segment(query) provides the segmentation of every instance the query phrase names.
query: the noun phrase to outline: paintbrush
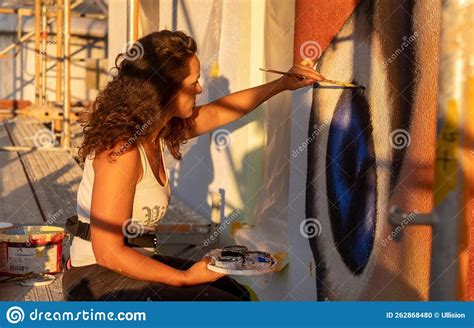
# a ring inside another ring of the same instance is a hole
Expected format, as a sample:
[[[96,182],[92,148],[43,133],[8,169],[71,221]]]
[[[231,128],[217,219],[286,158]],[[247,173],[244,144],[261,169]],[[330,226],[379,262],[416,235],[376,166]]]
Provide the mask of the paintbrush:
[[[321,81],[316,82],[319,83],[327,83],[344,87],[353,88],[360,88],[365,89],[365,87],[356,84],[338,81],[326,79],[327,80]],[[294,73],[275,70],[272,69],[260,68],[261,71],[279,74],[295,77],[301,79],[306,79],[306,77],[302,75]]]

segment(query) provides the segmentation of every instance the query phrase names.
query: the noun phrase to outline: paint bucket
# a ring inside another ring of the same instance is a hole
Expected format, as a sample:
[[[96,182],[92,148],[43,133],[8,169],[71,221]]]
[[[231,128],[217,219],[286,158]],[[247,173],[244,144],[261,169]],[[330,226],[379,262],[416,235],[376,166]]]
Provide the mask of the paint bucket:
[[[0,232],[1,234],[2,230],[7,229],[13,227],[13,224],[8,222],[0,222]]]
[[[62,227],[51,226],[15,226],[0,230],[0,275],[6,275],[10,276],[23,275],[29,273],[57,273],[62,271],[62,255],[63,241],[67,235]]]

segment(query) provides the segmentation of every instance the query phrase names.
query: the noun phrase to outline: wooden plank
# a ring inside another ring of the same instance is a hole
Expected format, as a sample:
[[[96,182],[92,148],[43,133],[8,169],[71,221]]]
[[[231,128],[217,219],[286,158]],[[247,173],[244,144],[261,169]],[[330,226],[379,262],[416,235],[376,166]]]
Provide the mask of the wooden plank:
[[[40,192],[50,191],[56,193],[61,192],[48,185],[51,181],[60,181],[64,183],[64,179],[60,177],[54,180],[52,176],[44,175],[49,174],[51,170],[45,170],[45,167],[61,165],[64,161],[58,163],[58,159],[54,157],[52,162],[47,156],[52,153],[34,155],[30,152],[21,152],[20,158],[17,152],[0,152],[0,189],[1,193],[0,212],[0,221],[4,221],[22,224],[34,223],[39,225],[47,221],[42,217],[41,212],[34,197],[33,188],[29,183],[23,164],[28,168],[26,172],[34,172],[30,177],[35,181],[37,193],[39,184],[45,184]],[[24,287],[14,283],[0,283],[0,301],[63,301],[61,278],[62,274],[58,274],[54,283],[48,286]],[[12,146],[4,123],[0,122],[0,146]],[[27,139],[15,144],[30,146],[33,140]],[[20,127],[10,126],[13,130],[23,128],[20,123]],[[62,225],[61,222],[51,222],[51,224]],[[15,140],[19,141],[17,133]],[[45,213],[49,213],[47,207]],[[40,124],[38,127],[43,128]]]
[[[54,283],[48,286],[48,292],[50,293],[50,297],[51,301],[62,301],[64,300],[64,296],[62,286],[62,279],[63,273],[60,273],[55,275],[56,279]]]
[[[23,151],[19,152],[26,171],[47,223],[56,225],[63,226],[67,218],[76,214],[76,199],[77,191],[82,175],[82,171],[69,152],[65,150],[48,152],[44,151]],[[45,127],[38,120],[31,118],[19,118],[5,123],[5,124],[16,146],[35,146],[35,140],[38,144],[38,134],[47,131]]]
[[[25,292],[23,289],[24,287],[19,286],[16,284],[12,282],[13,283],[1,283],[0,288],[0,301],[24,301],[25,299]]]
[[[0,109],[24,109],[29,107],[32,105],[31,101],[25,100],[18,100],[4,99],[0,99]]]
[[[64,299],[62,291],[62,274],[57,274],[55,281],[51,284],[46,286],[30,287],[22,287],[24,294],[24,301],[63,301]]]
[[[52,284],[45,286],[29,287],[25,287],[20,285],[16,282],[0,283],[0,301],[31,301],[35,302],[40,301],[63,301],[64,299],[62,289],[62,274],[55,275],[55,280]]]
[[[210,224],[210,220],[207,218],[205,218],[189,206],[176,196],[172,196],[170,202],[168,209],[160,224],[166,225],[169,224],[179,224],[183,223],[190,224],[203,225]]]
[[[35,195],[41,207],[36,206],[36,222],[59,226],[64,226],[66,219],[76,213],[76,198],[78,186],[82,177],[82,170],[70,154],[66,151],[47,152],[43,151],[20,151],[18,160],[17,153],[4,152],[0,153],[2,157],[17,155],[17,162],[11,164],[11,169],[17,172],[10,172],[2,170],[2,185],[7,178],[4,174],[8,173],[18,183],[25,180],[25,187],[27,186],[31,195]],[[29,287],[21,287],[14,283],[1,284],[0,300],[53,301],[63,301],[61,281],[61,275],[56,275],[57,279],[53,284],[47,286]],[[5,135],[5,128],[11,136],[15,146],[35,146],[35,135],[38,136],[38,131],[46,131],[45,127],[36,119],[23,117],[5,122],[3,131]],[[32,223],[31,216],[23,215],[18,216],[17,223]],[[65,246],[63,254],[66,258],[69,254],[69,248]],[[19,173],[23,173],[23,178],[18,181]],[[1,138],[4,143],[10,139]],[[25,198],[24,193],[19,199]],[[1,163],[6,162],[3,157]],[[42,211],[44,218],[40,215]],[[28,184],[28,177],[31,187]]]
[[[159,233],[167,233],[188,234],[192,233],[203,234],[209,234],[211,228],[211,224],[196,224],[180,223],[175,224],[159,224],[156,231]]]
[[[17,152],[12,152],[0,151],[0,193],[1,197],[0,206],[0,221],[4,222],[19,223],[44,223],[43,218],[34,197],[33,192],[29,183]],[[10,146],[12,145],[5,128],[2,122],[0,122],[0,146]]]

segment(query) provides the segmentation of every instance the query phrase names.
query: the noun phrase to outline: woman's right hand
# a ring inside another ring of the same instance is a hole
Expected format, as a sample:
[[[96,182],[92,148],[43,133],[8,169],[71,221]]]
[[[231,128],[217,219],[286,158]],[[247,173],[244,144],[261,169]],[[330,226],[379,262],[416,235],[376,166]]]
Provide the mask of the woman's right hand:
[[[207,269],[208,260],[205,258],[200,261],[196,262],[194,265],[184,272],[186,277],[186,285],[194,285],[206,283],[215,281],[226,275],[224,274],[215,272]]]

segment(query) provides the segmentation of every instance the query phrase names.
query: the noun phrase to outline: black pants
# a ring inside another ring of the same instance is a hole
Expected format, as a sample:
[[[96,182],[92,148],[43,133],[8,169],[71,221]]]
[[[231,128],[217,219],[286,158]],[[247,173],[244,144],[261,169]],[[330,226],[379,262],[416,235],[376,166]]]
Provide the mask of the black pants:
[[[127,277],[96,264],[80,267],[73,267],[64,273],[62,280],[63,290],[66,300],[73,301],[249,301],[250,297],[247,289],[233,279],[225,277],[211,283],[182,287],[177,287],[155,282],[142,281]],[[193,261],[173,257],[158,255],[154,255],[153,258],[176,269],[185,270],[194,265]]]

